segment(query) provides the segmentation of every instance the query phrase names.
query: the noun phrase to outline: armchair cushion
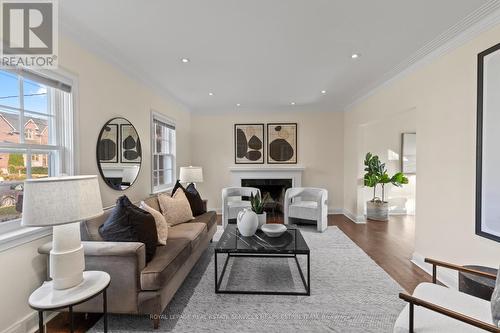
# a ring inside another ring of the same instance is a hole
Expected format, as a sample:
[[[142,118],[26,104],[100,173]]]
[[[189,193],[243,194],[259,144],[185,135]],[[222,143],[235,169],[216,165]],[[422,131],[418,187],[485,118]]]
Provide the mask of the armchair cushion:
[[[316,220],[318,217],[318,203],[314,201],[297,201],[289,205],[289,209],[288,213],[290,217],[302,218],[303,219]]]
[[[492,319],[490,307],[490,302],[458,291],[457,290],[430,283],[420,283],[414,291],[413,296],[432,303],[488,323],[492,323]],[[470,325],[419,306],[414,306],[414,332],[434,333],[447,332],[484,332],[483,330],[474,327]],[[409,318],[409,306],[408,303],[397,319],[394,328],[394,332],[408,332]]]

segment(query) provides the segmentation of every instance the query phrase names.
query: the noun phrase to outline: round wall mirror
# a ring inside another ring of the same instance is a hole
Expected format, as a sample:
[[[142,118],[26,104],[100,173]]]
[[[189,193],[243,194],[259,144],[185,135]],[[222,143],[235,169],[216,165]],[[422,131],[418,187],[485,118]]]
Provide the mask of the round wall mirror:
[[[118,117],[110,120],[103,126],[98,137],[96,153],[97,157],[97,162],[100,173],[107,185],[116,190],[124,190],[128,188],[135,182],[140,170],[142,158],[142,152],[140,139],[134,126],[125,118]]]

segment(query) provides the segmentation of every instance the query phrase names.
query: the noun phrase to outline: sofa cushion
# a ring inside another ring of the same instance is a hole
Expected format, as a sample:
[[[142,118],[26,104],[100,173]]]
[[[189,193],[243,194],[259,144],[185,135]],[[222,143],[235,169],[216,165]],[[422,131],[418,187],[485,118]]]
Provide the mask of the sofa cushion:
[[[166,246],[157,247],[156,255],[154,257],[141,272],[140,278],[141,288],[143,290],[158,290],[165,286],[165,285],[188,259],[190,255],[190,241],[187,239],[171,239],[170,236]]]
[[[165,245],[168,237],[168,231],[169,227],[163,215],[158,211],[157,211],[149,206],[143,201],[141,201],[140,206],[140,208],[146,211],[152,215],[155,221],[158,237],[158,244],[161,245]]]
[[[217,220],[217,215],[215,211],[209,211],[201,215],[194,217],[196,218],[189,223],[202,223],[206,224],[207,228],[207,230],[209,230],[216,224]]]
[[[158,196],[156,195],[152,196],[151,196],[143,200],[148,206],[157,211],[161,212],[161,209],[158,200]]]
[[[459,313],[466,315],[484,322],[492,324],[492,318],[490,308],[490,302],[458,291],[457,290],[430,283],[421,283],[415,289],[413,296]],[[445,332],[484,332],[483,330],[419,306],[414,307],[414,332],[436,333]],[[407,304],[400,314],[395,324],[394,329],[395,333],[403,332],[408,333],[409,317],[409,305]]]
[[[174,239],[185,239],[190,241],[191,250],[195,249],[198,245],[200,241],[203,236],[203,234],[208,232],[207,226],[205,223],[193,222],[185,223],[173,226],[169,230],[169,240]]]
[[[154,256],[158,242],[157,231],[155,221],[152,215],[146,211],[132,204],[125,195],[117,199],[116,205],[104,224],[99,227],[99,232],[102,238],[107,241],[124,242],[130,241],[135,242],[141,242],[145,244],[146,248],[146,261],[150,261]]]
[[[159,194],[158,199],[162,214],[163,214],[169,226],[171,226],[182,223],[187,222],[193,219],[191,208],[184,192],[185,191],[176,191],[173,196],[171,196],[164,194]]]
[[[190,184],[185,188],[181,185],[178,179],[172,192],[173,197],[178,190],[182,190],[186,196],[187,199],[190,205],[193,216],[197,216],[202,214],[206,212],[205,205],[199,193],[193,183]]]

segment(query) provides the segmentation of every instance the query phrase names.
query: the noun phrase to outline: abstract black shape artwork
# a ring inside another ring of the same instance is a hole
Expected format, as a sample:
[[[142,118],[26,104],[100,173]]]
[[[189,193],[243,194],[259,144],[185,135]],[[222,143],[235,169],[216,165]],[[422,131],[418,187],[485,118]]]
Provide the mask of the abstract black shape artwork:
[[[281,123],[279,124],[267,124],[268,151],[267,164],[297,164],[297,123]]]
[[[136,130],[132,124],[120,124],[121,138],[121,163],[141,163],[141,147],[140,140],[138,134]]]
[[[118,163],[118,125],[114,124],[108,124],[102,128],[97,147],[97,152],[98,160],[103,163]]]
[[[235,164],[264,164],[264,124],[235,124]]]

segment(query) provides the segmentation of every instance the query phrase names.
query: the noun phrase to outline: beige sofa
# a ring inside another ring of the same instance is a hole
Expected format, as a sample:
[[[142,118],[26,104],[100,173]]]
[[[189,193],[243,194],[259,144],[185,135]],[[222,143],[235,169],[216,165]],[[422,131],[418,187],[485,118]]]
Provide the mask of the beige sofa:
[[[111,242],[103,241],[97,230],[105,221],[112,210],[108,208],[102,216],[81,223],[81,231],[85,257],[85,270],[99,270],[108,272],[112,278],[108,291],[108,312],[120,314],[150,314],[156,329],[159,325],[159,316],[172,298],[202,254],[206,249],[216,231],[216,213],[212,211],[195,217],[192,221],[176,225],[169,228],[168,238],[166,246],[158,246],[154,258],[146,265],[145,256],[145,244],[136,242]],[[74,309],[79,312],[101,312],[102,301],[98,298],[87,301]],[[159,210],[159,204],[156,196],[144,200],[150,207]],[[51,247],[51,242],[39,248],[39,254],[49,254]]]

